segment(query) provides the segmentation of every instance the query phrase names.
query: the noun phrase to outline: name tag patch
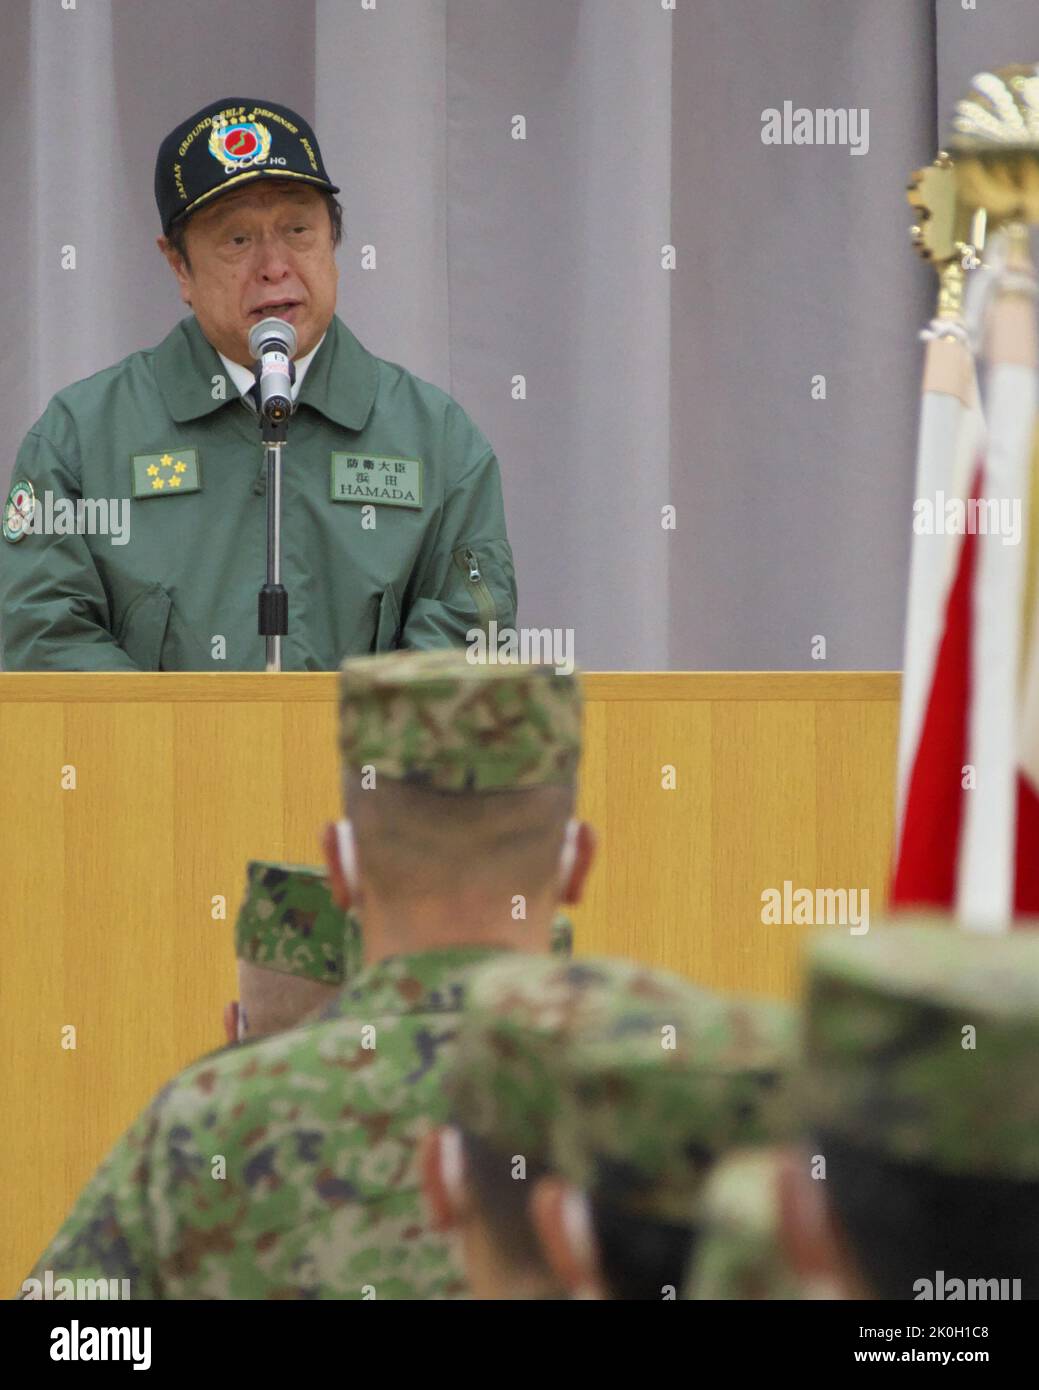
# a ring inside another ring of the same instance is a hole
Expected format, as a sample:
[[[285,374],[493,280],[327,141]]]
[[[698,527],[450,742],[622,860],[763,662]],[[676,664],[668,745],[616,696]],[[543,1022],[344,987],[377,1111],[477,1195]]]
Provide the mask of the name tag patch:
[[[134,498],[176,496],[201,490],[198,451],[193,448],[183,448],[176,450],[168,450],[160,454],[137,454],[132,457],[132,494]]]
[[[396,458],[381,458],[348,453],[332,453],[331,458],[331,500],[335,502],[355,502],[420,509],[422,505],[422,461]]]

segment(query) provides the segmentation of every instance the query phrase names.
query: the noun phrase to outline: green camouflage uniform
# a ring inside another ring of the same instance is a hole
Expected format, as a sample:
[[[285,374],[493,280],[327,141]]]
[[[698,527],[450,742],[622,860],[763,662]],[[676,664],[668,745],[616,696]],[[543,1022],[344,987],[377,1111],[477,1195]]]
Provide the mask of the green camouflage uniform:
[[[446,1240],[428,1230],[415,1165],[421,1130],[447,1117],[442,1077],[454,1040],[468,972],[498,948],[461,946],[390,958],[363,969],[336,998],[336,1017],[225,1050],[193,1065],[172,1081],[115,1147],[32,1272],[69,1278],[126,1277],[136,1298],[422,1298],[462,1296],[465,1281]],[[579,681],[527,665],[471,666],[461,652],[397,653],[344,662],[341,680],[341,749],[348,765],[446,790],[496,791],[574,781],[580,750]]]
[[[780,1003],[719,997],[668,973],[623,961],[588,958],[566,965],[541,957],[502,957],[473,974],[448,1084],[453,1123],[500,1154],[508,1172],[519,1154],[532,1166],[560,1174],[598,1200],[653,1221],[697,1227],[704,1184],[719,1156],[734,1146],[773,1142],[789,1132],[790,1111],[785,1080],[795,1041],[794,1015]]]

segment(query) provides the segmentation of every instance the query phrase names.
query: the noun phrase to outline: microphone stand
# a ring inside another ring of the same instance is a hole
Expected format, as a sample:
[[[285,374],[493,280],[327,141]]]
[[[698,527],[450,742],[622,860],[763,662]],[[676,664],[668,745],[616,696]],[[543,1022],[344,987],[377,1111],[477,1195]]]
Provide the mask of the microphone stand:
[[[263,413],[260,419],[266,466],[267,554],[266,582],[258,594],[259,632],[266,640],[266,671],[281,672],[281,639],[288,631],[288,594],[281,582],[281,450],[287,438],[289,411],[279,420],[273,420]]]

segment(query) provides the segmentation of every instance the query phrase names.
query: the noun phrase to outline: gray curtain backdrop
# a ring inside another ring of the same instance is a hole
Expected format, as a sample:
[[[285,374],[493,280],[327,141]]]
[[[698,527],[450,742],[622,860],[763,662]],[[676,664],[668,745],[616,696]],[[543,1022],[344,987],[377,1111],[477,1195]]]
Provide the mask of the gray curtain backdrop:
[[[338,312],[368,347],[449,391],[493,441],[501,461],[524,626],[574,628],[577,660],[587,669],[818,669],[810,642],[825,635],[831,670],[899,667],[910,533],[921,327],[933,311],[934,279],[908,248],[907,172],[932,158],[974,71],[1039,57],[1039,4],[1026,0],[852,0],[674,0],[533,0],[290,0],[48,0],[0,0],[0,234],[5,333],[0,343],[1,484],[6,488],[18,444],[55,390],[163,337],[184,309],[157,248],[152,166],[159,141],[177,122],[210,100],[238,95],[279,100],[312,118],[346,211]],[[802,107],[869,108],[869,154],[837,146],[764,146],[761,113],[788,100]],[[77,270],[61,270],[61,247],[76,246]],[[362,247],[376,247],[377,270],[361,269]],[[676,530],[661,529],[661,507],[676,507]],[[810,398],[814,375],[826,376],[826,400]],[[514,116],[526,117],[527,139],[511,138]],[[662,247],[676,247],[676,268],[662,269]],[[512,399],[514,376],[526,378],[526,400]]]

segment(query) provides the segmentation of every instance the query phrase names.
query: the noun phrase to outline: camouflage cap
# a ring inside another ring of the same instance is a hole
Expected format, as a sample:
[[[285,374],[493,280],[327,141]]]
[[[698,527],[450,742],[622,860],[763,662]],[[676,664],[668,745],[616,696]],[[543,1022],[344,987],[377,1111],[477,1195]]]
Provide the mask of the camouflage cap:
[[[336,906],[330,895],[326,871],[322,868],[253,860],[248,864],[246,892],[236,920],[235,942],[237,958],[273,971],[337,986],[349,979],[361,968],[361,939],[359,922]]]
[[[867,937],[824,936],[811,942],[808,951],[805,1068],[802,1089],[802,1113],[811,1134],[831,1134],[894,1159],[951,1174],[996,1175],[1035,1181],[1039,1173],[1039,933],[1025,930],[998,937],[951,930],[948,918],[872,928]]]
[[[344,912],[331,900],[325,868],[253,860],[248,864],[246,892],[236,920],[235,941],[237,958],[271,970],[338,986],[353,977],[363,966],[363,937],[361,923],[352,911]],[[565,914],[557,913],[551,924],[550,952],[557,955],[572,956],[574,927]]]
[[[447,792],[478,792],[524,788],[547,784],[573,785],[580,756],[581,691],[579,677],[557,674],[552,667],[519,663],[473,664],[461,648],[428,652],[398,652],[344,660],[340,670],[340,749],[347,767],[373,767],[378,775]]]
[[[769,1141],[786,1133],[785,1073],[795,1037],[793,1013],[779,1004],[724,999],[671,974],[626,961],[590,958],[567,964],[544,956],[509,956],[472,976],[449,1084],[455,1123],[500,1151],[547,1166],[607,1202],[662,1220],[689,1224],[693,1201],[717,1155],[732,1145]]]

